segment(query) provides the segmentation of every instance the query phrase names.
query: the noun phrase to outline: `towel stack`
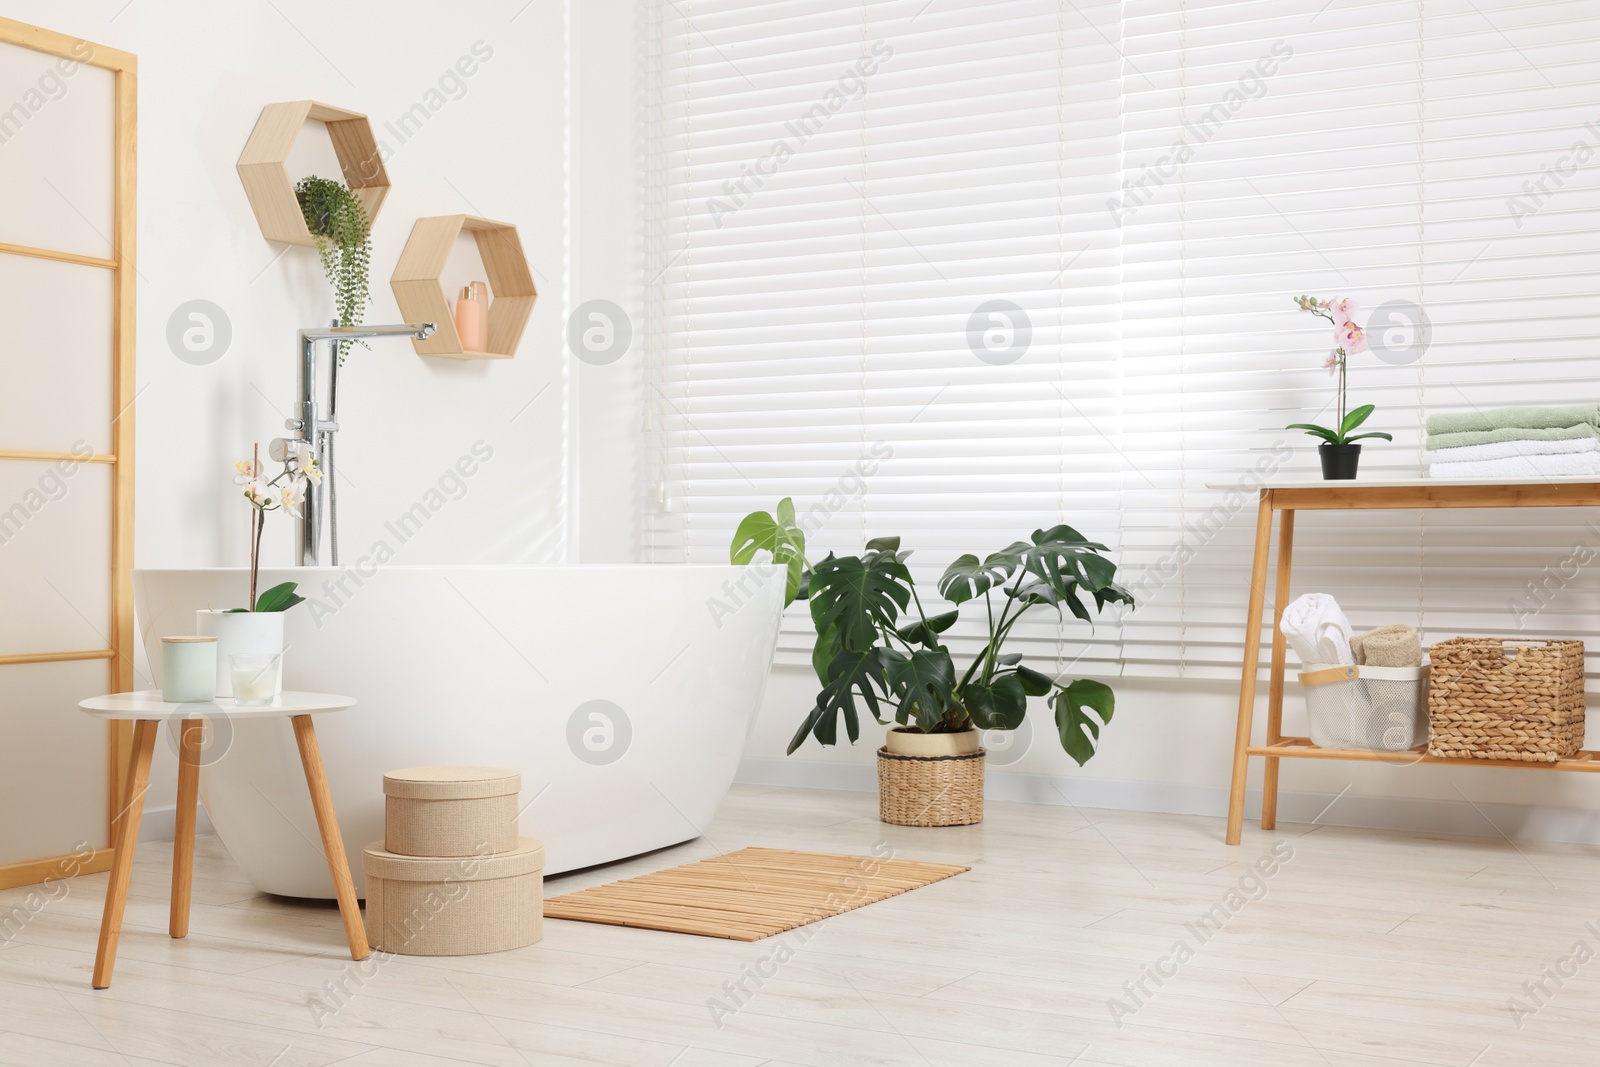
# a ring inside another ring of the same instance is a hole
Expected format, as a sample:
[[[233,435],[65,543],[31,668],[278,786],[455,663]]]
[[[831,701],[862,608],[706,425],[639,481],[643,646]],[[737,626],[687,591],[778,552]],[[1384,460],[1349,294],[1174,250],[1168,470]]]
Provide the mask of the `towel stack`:
[[[1512,407],[1472,413],[1432,415],[1426,421],[1427,436],[1426,447],[1430,454],[1429,476],[1435,478],[1516,478],[1600,474],[1600,410],[1594,405],[1562,407]]]

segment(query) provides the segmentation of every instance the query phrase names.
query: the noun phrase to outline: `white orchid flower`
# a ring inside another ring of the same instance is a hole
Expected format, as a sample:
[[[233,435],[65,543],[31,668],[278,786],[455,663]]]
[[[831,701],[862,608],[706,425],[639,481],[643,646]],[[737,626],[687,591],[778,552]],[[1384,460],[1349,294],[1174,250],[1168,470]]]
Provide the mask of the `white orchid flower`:
[[[235,485],[244,486],[256,480],[260,473],[253,461],[248,460],[235,462],[236,473],[233,480]]]
[[[262,507],[272,503],[273,490],[265,481],[257,478],[248,480],[243,489],[244,494],[256,507]]]
[[[300,507],[305,495],[305,481],[298,479],[294,479],[279,488],[277,502],[286,512],[297,518],[301,516]]]
[[[298,474],[315,485],[321,486],[323,475],[308,444],[304,442],[296,442],[293,446],[293,456],[295,468]]]

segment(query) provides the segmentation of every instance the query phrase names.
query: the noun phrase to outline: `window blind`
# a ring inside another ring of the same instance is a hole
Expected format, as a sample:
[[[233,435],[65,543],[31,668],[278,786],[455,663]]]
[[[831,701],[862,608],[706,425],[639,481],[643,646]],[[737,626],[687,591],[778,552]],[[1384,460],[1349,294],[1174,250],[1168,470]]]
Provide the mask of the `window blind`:
[[[1334,385],[1318,362],[1332,348],[1328,325],[1292,307],[1294,294],[1355,296],[1374,348],[1350,360],[1351,402],[1379,405],[1370,425],[1396,437],[1365,449],[1363,475],[1415,477],[1425,465],[1421,426],[1429,412],[1597,399],[1589,309],[1600,216],[1600,112],[1594,109],[1600,16],[1575,0],[1530,5],[1513,0],[1126,0],[1101,3],[791,0],[758,4],[651,2],[646,345],[652,478],[644,543],[653,561],[720,560],[739,516],[789,495],[812,521],[814,556],[898,532],[928,582],[956,553],[985,551],[1061,520],[1112,546],[1141,608],[1096,628],[1037,626],[1027,641],[1098,671],[1191,677],[1236,677],[1258,478],[1316,475],[1315,442],[1286,424],[1330,421]],[[1572,512],[1318,513],[1299,524],[1295,592],[1334,591],[1358,626],[1418,620],[1429,640],[1465,633],[1589,636],[1600,604],[1582,569],[1600,556],[1600,533]],[[797,614],[785,648],[807,650],[810,630]]]
[[[1121,473],[1117,442],[1118,239],[1103,206],[1119,180],[1117,3],[802,0],[757,4],[679,0],[660,7],[653,209],[651,326],[658,336],[649,384],[655,484],[646,534],[648,559],[721,561],[741,515],[792,495],[810,534],[811,556],[859,551],[867,538],[898,533],[928,594],[942,568],[962,552],[986,553],[1062,521],[1116,546]],[[1018,638],[1051,655],[1115,661],[1118,626],[1110,619],[1093,630],[1041,622]],[[812,634],[799,604],[785,648],[808,652]]]
[[[1600,195],[1580,161],[1600,146],[1592,121],[1600,14],[1577,3],[1458,0],[1282,0],[1272,5],[1144,0],[1123,5],[1124,205],[1123,445],[1130,459],[1123,492],[1123,560],[1146,597],[1125,623],[1126,673],[1236,678],[1242,606],[1254,527],[1254,494],[1207,491],[1208,482],[1252,486],[1258,474],[1318,476],[1314,442],[1286,424],[1332,421],[1333,382],[1316,364],[1331,349],[1329,325],[1292,307],[1292,294],[1355,296],[1374,347],[1350,360],[1351,404],[1376,403],[1370,427],[1394,433],[1394,444],[1368,443],[1361,466],[1364,476],[1415,477],[1426,467],[1422,423],[1427,413],[1600,399],[1587,329]],[[1600,556],[1600,537],[1576,511],[1318,512],[1297,524],[1296,589],[1334,592],[1358,629],[1393,621],[1419,622],[1428,641],[1464,634],[1596,637],[1594,582],[1580,580],[1581,561]]]

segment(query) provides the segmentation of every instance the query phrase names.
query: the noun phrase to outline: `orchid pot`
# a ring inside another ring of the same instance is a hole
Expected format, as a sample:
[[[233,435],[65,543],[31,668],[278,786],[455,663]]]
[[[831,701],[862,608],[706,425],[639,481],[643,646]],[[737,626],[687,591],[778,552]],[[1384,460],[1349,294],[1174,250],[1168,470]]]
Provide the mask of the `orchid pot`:
[[[1338,444],[1325,442],[1319,445],[1319,457],[1324,480],[1352,480],[1356,478],[1358,465],[1362,446],[1358,443],[1348,443]]]
[[[285,646],[285,614],[281,611],[256,611],[201,609],[196,612],[196,632],[202,636],[215,636],[217,641],[216,693],[218,697],[233,697],[230,664],[232,655],[263,654],[281,656]],[[274,692],[281,691],[281,661],[280,657],[277,683]]]

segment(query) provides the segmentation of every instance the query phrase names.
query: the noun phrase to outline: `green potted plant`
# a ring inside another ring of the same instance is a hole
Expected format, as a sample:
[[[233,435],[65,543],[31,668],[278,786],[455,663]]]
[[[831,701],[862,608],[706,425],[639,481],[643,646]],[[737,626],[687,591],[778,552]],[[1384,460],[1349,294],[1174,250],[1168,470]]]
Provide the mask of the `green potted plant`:
[[[1314,424],[1290,424],[1287,429],[1299,429],[1321,439],[1319,457],[1325,480],[1351,480],[1356,477],[1362,440],[1377,438],[1392,442],[1392,436],[1384,432],[1354,433],[1375,410],[1375,405],[1369,404],[1347,411],[1347,365],[1349,356],[1365,351],[1368,345],[1363,328],[1356,321],[1359,309],[1355,300],[1349,297],[1324,300],[1307,296],[1294,297],[1297,307],[1329,321],[1335,328],[1335,349],[1323,360],[1323,366],[1338,378],[1336,424],[1330,428]]]
[[[343,326],[361,325],[369,301],[370,235],[370,220],[362,203],[350,189],[338,181],[310,176],[297,183],[295,191],[306,225],[316,242],[325,276],[332,287],[339,324]],[[349,341],[340,341],[338,350],[342,359]]]
[[[1101,728],[1113,718],[1115,696],[1109,685],[1090,679],[1063,681],[1023,665],[1023,654],[1003,650],[1017,623],[1034,609],[1067,612],[1089,624],[1110,603],[1134,604],[1133,596],[1115,582],[1116,566],[1102,554],[1108,549],[1064,525],[1038,531],[982,559],[967,553],[948,565],[937,588],[954,609],[928,615],[897,536],[873,539],[859,556],[830,556],[810,568],[804,558],[804,533],[794,525],[792,503],[785,499],[775,515],[757,512],[742,521],[729,554],[734,562],[748,563],[763,549],[790,572],[790,600],[806,597],[817,635],[812,662],[822,688],[787,749],[791,755],[811,736],[823,745],[836,744],[840,720],[851,743],[858,739],[863,712],[890,728],[879,756],[880,812],[885,821],[910,825],[955,825],[981,821],[983,762],[978,730],[1015,730],[1024,720],[1030,698],[1044,697],[1053,711],[1060,745],[1081,766],[1095,754]],[[982,603],[986,630],[983,646],[960,674],[944,636],[958,622],[964,605]]]

